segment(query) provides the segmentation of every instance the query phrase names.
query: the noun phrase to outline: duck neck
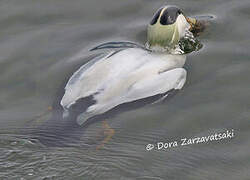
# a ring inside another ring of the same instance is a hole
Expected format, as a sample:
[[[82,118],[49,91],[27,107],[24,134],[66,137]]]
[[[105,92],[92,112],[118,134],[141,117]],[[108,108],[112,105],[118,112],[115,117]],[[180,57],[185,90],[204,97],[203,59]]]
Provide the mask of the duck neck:
[[[146,46],[146,48],[153,52],[159,53],[174,54],[182,54],[183,52],[180,48],[179,44],[169,46],[165,46],[161,44],[159,44],[151,45],[150,42],[147,42],[145,46]]]

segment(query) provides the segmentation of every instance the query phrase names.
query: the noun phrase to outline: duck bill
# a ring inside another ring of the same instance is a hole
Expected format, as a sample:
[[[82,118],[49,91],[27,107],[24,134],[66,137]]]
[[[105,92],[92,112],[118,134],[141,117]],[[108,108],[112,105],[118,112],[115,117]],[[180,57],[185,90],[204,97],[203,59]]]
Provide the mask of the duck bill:
[[[190,25],[190,29],[188,30],[193,31],[194,31],[197,23],[197,20],[195,18],[187,17],[186,18],[187,21]]]
[[[191,25],[190,26],[189,31],[193,33],[195,37],[196,36],[200,35],[203,31],[204,32],[206,28],[209,24],[208,21],[202,20],[198,20],[194,18],[186,17],[187,22]]]

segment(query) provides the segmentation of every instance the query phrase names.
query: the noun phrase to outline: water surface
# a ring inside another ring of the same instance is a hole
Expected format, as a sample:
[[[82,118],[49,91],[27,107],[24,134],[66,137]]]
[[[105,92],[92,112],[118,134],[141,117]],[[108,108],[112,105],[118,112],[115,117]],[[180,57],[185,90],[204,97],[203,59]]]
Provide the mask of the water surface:
[[[182,8],[187,15],[214,15],[216,18],[208,29],[199,38],[203,44],[203,48],[198,52],[194,52],[188,55],[185,67],[188,72],[187,82],[182,90],[166,102],[124,112],[105,120],[115,131],[115,135],[100,151],[94,148],[103,138],[102,121],[90,125],[84,132],[79,130],[72,132],[67,141],[72,142],[73,146],[66,146],[59,140],[56,147],[46,146],[34,138],[35,134],[23,132],[31,132],[48,120],[52,113],[48,109],[57,99],[65,83],[75,70],[96,54],[87,50],[103,42],[123,40],[144,44],[146,40],[146,26],[156,9],[165,4],[167,1],[132,0],[122,1],[108,0],[104,1],[92,0],[76,0],[70,1],[64,0],[44,1],[21,0],[1,0],[0,5],[0,145],[0,179],[120,179],[124,180],[137,179],[184,179],[188,180],[231,179],[250,179],[250,154],[249,150],[250,142],[249,136],[250,98],[250,54],[249,50],[250,16],[250,0],[230,0],[200,1],[190,0],[168,1],[169,4],[175,4]],[[168,142],[187,137],[203,136],[224,131],[234,129],[235,137],[231,139],[187,146],[171,148],[164,150],[155,150],[147,151],[145,148],[148,143]]]

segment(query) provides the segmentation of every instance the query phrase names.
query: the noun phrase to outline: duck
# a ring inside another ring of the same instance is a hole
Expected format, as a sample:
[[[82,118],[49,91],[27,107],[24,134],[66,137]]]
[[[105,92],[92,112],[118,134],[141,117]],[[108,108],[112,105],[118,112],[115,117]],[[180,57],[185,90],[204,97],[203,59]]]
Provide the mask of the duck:
[[[169,92],[182,89],[186,81],[187,72],[183,67],[186,60],[186,54],[181,51],[179,43],[186,35],[195,30],[197,23],[197,19],[185,16],[182,10],[176,6],[169,5],[159,8],[153,16],[147,27],[147,41],[145,45],[140,45],[136,43],[128,42],[111,42],[102,44],[90,50],[92,51],[101,50],[110,50],[92,59],[80,67],[69,79],[64,89],[64,93],[59,104],[63,107],[63,118],[67,119],[71,110],[77,107],[81,110],[77,115],[76,121],[80,126],[86,123],[89,119],[107,112],[122,104],[133,102],[150,97],[161,97],[157,100],[166,98]],[[83,104],[81,107],[77,104]]]

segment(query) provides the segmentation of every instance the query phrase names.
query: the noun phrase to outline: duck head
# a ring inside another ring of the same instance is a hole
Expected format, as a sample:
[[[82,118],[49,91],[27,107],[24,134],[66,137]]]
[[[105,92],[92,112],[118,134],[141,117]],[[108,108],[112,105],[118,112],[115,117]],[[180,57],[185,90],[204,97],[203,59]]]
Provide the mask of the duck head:
[[[181,38],[185,36],[187,30],[192,30],[196,23],[196,19],[186,17],[183,13],[181,9],[180,9],[176,6],[165,6],[161,8],[157,10],[157,11],[154,15],[148,26],[147,33],[147,44],[148,48],[152,49],[157,48],[175,47],[178,43]]]

